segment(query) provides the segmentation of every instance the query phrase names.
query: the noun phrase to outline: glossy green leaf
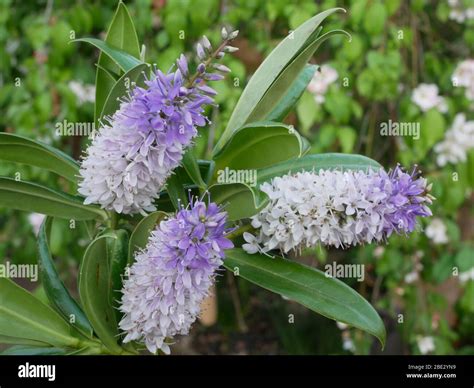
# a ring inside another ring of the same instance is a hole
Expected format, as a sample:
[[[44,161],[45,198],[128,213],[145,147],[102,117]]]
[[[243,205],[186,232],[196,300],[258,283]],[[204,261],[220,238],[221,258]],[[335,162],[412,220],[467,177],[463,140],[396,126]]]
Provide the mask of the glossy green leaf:
[[[167,217],[167,213],[161,211],[157,211],[149,214],[140,221],[135,228],[131,235],[129,245],[129,251],[128,256],[129,264],[131,265],[133,261],[135,253],[139,250],[145,248],[146,245],[150,236],[151,231],[157,226],[161,220]]]
[[[193,182],[199,187],[203,189],[207,186],[202,177],[198,162],[196,158],[192,149],[188,149],[187,152],[183,155],[182,165],[185,170]]]
[[[1,132],[0,135],[0,159],[38,167],[51,171],[67,179],[72,182],[76,182],[79,171],[79,166],[77,162],[66,154],[59,150],[46,144],[19,135]]]
[[[109,267],[110,268],[109,275],[109,287],[108,291],[109,297],[109,304],[113,307],[116,317],[117,322],[119,322],[122,315],[119,310],[119,302],[122,296],[122,280],[128,260],[128,256],[129,238],[128,233],[124,230],[108,230],[105,234],[113,238],[106,238],[107,244]]]
[[[215,148],[215,154],[225,145],[235,130],[243,126],[247,121],[251,113],[268,90],[280,74],[292,61],[295,56],[310,43],[309,39],[314,37],[322,21],[328,16],[339,10],[344,11],[342,8],[334,8],[323,12],[309,19],[290,34],[273,50],[260,66],[249,81],[240,98],[234,110],[226,128],[219,140]]]
[[[329,38],[339,34],[346,34],[350,39],[350,35],[346,32],[341,30],[333,30],[319,37],[301,51],[281,73],[259,102],[253,109],[246,122],[249,122],[261,120],[268,116],[278,105],[285,96],[292,85],[321,44]]]
[[[231,184],[216,184],[209,187],[210,196],[212,201],[225,207],[225,210],[228,214],[228,221],[234,221],[245,218],[249,218],[263,208],[262,205],[259,209],[257,206],[254,192],[252,190],[248,185],[240,183],[235,183]]]
[[[120,104],[119,99],[123,98],[134,84],[143,85],[144,78],[143,73],[148,67],[146,64],[142,63],[127,71],[122,77],[119,78],[110,91],[105,102],[99,118],[101,120],[104,116],[111,115],[119,108]]]
[[[273,258],[260,254],[249,255],[241,249],[226,250],[226,259],[223,264],[228,270],[259,286],[288,298],[324,316],[355,327],[367,332],[378,338],[383,347],[385,343],[386,334],[384,325],[382,320],[373,307],[360,295],[349,286],[337,279],[329,277],[321,271],[293,261],[277,257]]]
[[[72,196],[65,193],[56,191],[33,183],[18,181],[8,178],[0,177],[0,206],[15,209],[44,214],[60,218],[80,220],[87,220],[101,218],[106,220],[107,214],[104,210],[97,207],[88,205],[84,205],[79,197]]]
[[[274,107],[267,115],[263,115],[263,119],[274,121],[282,121],[294,107],[307,87],[318,68],[318,65],[306,65],[293,82],[286,93],[281,96],[280,100],[274,102]],[[267,109],[271,109],[269,106]]]
[[[219,183],[236,183],[234,182],[223,182],[219,177],[227,168],[231,170],[246,170],[262,168],[292,158],[301,156],[306,150],[307,143],[303,141],[301,137],[293,127],[282,123],[270,122],[255,122],[247,125],[236,131],[225,146],[213,158],[216,163],[215,174]]]
[[[63,317],[86,336],[92,339],[93,335],[93,330],[91,325],[84,313],[62,282],[55,268],[55,265],[49,247],[49,238],[52,219],[48,217],[44,220],[38,235],[38,248],[39,252],[38,261],[42,283],[45,292],[48,298],[51,303]]]
[[[38,347],[32,346],[16,345],[18,346],[13,346],[0,353],[2,355],[9,355],[32,356],[37,356],[42,355],[40,356],[51,355],[63,355],[67,354],[68,350],[63,348],[51,347]]]
[[[43,342],[32,340],[25,338],[13,337],[2,335],[0,335],[0,344],[6,344],[25,345],[30,346],[45,347],[50,345],[48,344]]]
[[[128,54],[137,59],[140,64],[140,56],[140,49],[137,34],[133,22],[125,5],[120,1],[107,32],[105,43]],[[109,73],[120,74],[121,68],[107,55],[101,52],[98,61],[98,66],[96,74],[96,80],[95,121],[97,125],[99,118],[106,100],[115,83],[110,77]],[[137,65],[133,65],[127,69],[121,70],[126,72]]]
[[[73,41],[74,42],[85,42],[91,44],[100,49],[102,53],[107,55],[124,73],[143,63],[140,60],[124,51],[113,46],[101,40],[94,38],[80,38]]]
[[[114,353],[121,353],[121,348],[117,343],[119,336],[115,312],[110,302],[110,268],[109,263],[107,239],[112,239],[115,237],[105,234],[95,239],[87,248],[81,263],[80,269],[79,286],[79,292],[83,308],[97,335],[107,348]]]
[[[167,179],[166,188],[170,199],[175,209],[178,210],[182,208],[182,206],[187,206],[188,202],[188,193],[186,187],[186,177],[184,173],[180,169],[176,169],[171,176]]]
[[[66,346],[75,347],[79,344],[79,338],[66,321],[50,307],[44,304],[27,291],[22,288],[7,278],[0,278],[0,336],[15,337],[36,341],[60,347]]]

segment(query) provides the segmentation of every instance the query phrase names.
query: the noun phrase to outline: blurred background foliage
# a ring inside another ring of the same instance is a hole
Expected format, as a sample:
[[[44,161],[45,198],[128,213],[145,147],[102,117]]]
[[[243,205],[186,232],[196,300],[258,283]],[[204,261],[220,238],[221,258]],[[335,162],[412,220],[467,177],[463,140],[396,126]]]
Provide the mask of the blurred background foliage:
[[[349,12],[330,17],[324,29],[344,29],[352,34],[352,42],[342,38],[331,39],[318,52],[312,62],[330,67],[336,79],[324,87],[324,96],[317,101],[310,89],[304,93],[295,110],[285,119],[311,140],[313,152],[363,153],[388,166],[417,164],[433,185],[434,194],[438,199],[432,207],[436,222],[427,233],[430,221],[424,222],[413,236],[392,236],[386,246],[366,246],[340,251],[321,248],[305,252],[303,261],[323,269],[325,262],[364,263],[366,271],[364,282],[346,281],[376,306],[384,320],[389,334],[385,354],[474,354],[474,282],[473,217],[474,152],[470,149],[465,160],[439,167],[433,147],[445,137],[457,114],[464,113],[468,121],[474,119],[473,101],[465,95],[463,88],[453,87],[452,76],[459,63],[474,56],[474,19],[455,17],[452,8],[458,1],[402,0],[349,0],[345,1],[283,0],[254,1],[240,0],[137,0],[126,2],[137,27],[140,41],[146,45],[146,59],[166,71],[181,52],[191,52],[196,41],[204,34],[216,43],[222,25],[239,29],[238,53],[224,57],[224,63],[233,70],[227,80],[216,84],[218,106],[208,111],[213,124],[203,131],[196,148],[199,157],[208,157],[215,139],[223,129],[248,78],[277,43],[304,20],[325,9],[341,5]],[[0,130],[25,135],[59,147],[76,158],[80,157],[88,138],[55,136],[55,127],[62,122],[93,122],[93,85],[98,51],[87,45],[68,42],[72,39],[86,36],[103,37],[117,1],[38,0],[34,1],[0,0]],[[359,354],[381,353],[372,338],[362,332],[339,325],[275,295],[224,275],[217,284],[219,320],[212,326],[196,325],[191,336],[181,341],[180,351],[207,354],[235,353],[252,354]],[[0,209],[0,258],[17,263],[36,263],[35,234],[41,220],[38,216]],[[67,221],[56,221],[53,228],[52,247],[60,272],[71,289],[75,289],[77,262],[88,240],[85,227],[79,224],[73,230]],[[40,169],[1,163],[0,174],[59,186],[73,192],[75,188]],[[445,109],[421,109],[413,100],[413,90],[421,83],[437,85],[446,105]],[[380,123],[389,121],[420,123],[420,138],[380,136]],[[41,295],[41,285],[23,284]],[[467,0],[460,6],[474,9]]]

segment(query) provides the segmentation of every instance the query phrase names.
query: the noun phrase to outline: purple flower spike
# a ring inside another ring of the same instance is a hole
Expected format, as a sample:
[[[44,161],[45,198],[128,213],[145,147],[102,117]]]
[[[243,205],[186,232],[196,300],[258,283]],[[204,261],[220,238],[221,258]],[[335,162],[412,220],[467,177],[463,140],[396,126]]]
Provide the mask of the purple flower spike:
[[[274,178],[271,182],[263,184],[260,189],[268,195],[270,204],[258,214],[252,217],[252,226],[257,229],[257,236],[245,232],[244,237],[247,243],[243,247],[248,253],[266,252],[276,248],[286,253],[293,249],[298,250],[320,244],[338,247],[344,247],[358,244],[383,241],[393,233],[410,233],[416,228],[416,217],[425,217],[433,215],[427,205],[432,203],[433,198],[429,193],[430,187],[415,171],[411,174],[404,172],[399,166],[387,174],[383,171],[337,171],[321,170],[317,172],[305,172]]]
[[[121,311],[125,314],[119,325],[127,334],[123,342],[143,341],[150,352],[155,353],[158,349],[168,354],[171,350],[165,340],[180,334],[187,334],[191,326],[200,312],[200,306],[214,281],[217,270],[225,257],[225,250],[233,247],[233,243],[225,237],[229,229],[226,229],[227,213],[223,211],[214,203],[207,204],[196,199],[188,208],[181,210],[173,217],[161,222],[152,233],[145,249],[136,255],[135,262],[130,270],[130,276],[124,283]]]
[[[213,99],[209,96],[213,90],[202,85],[198,85],[198,79],[188,79],[188,65],[185,57],[181,55],[177,62],[177,70],[164,75],[159,69],[153,72],[151,79],[145,81],[147,88],[135,87],[130,93],[129,98],[121,103],[120,108],[102,127],[88,149],[80,170],[81,178],[78,192],[86,197],[85,204],[97,203],[106,209],[128,214],[155,210],[153,203],[171,173],[180,163],[186,148],[190,146],[197,133],[197,128],[206,125],[204,110],[205,105],[213,103]]]

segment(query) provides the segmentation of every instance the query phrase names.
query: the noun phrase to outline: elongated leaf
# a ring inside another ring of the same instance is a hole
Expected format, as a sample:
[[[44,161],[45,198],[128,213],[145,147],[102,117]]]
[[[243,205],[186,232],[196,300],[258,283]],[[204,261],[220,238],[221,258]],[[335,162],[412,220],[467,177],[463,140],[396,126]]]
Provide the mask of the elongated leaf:
[[[255,122],[247,125],[237,130],[229,141],[221,151],[215,155],[213,159],[216,163],[216,175],[221,174],[227,168],[233,170],[248,170],[266,167],[278,162],[301,156],[306,151],[304,148],[307,143],[304,143],[301,137],[293,127],[282,123],[268,122]]]
[[[225,209],[228,214],[228,221],[235,221],[240,219],[249,218],[263,208],[262,204],[260,208],[257,207],[255,195],[250,186],[242,183],[235,183],[231,184],[216,184],[209,187],[210,196],[213,202],[225,206]]]
[[[107,97],[100,115],[99,120],[108,115],[112,115],[119,107],[120,103],[119,99],[127,95],[127,93],[132,87],[134,83],[139,85],[143,85],[144,78],[143,73],[148,67],[145,63],[141,63],[128,71],[115,83]]]
[[[261,184],[269,181],[276,176],[280,176],[301,171],[308,171],[331,170],[335,169],[342,170],[361,170],[366,171],[369,169],[377,170],[381,168],[381,165],[375,161],[362,155],[357,155],[333,153],[321,154],[307,155],[282,162],[269,167],[258,169],[256,174],[257,178],[257,183],[254,187],[247,184],[238,183],[230,184],[218,184],[212,185],[209,189],[212,199],[217,203],[224,205],[229,213],[229,220],[236,220],[249,217],[255,214],[265,206],[267,202],[267,198],[265,194],[259,190]]]
[[[256,121],[265,119],[281,102],[285,97],[293,84],[306,65],[320,45],[326,40],[332,36],[339,34],[346,34],[350,39],[350,35],[346,32],[341,30],[335,30],[327,33],[318,38],[301,51],[281,73],[267,91],[260,101],[253,109],[246,122]],[[301,93],[305,90],[303,89]]]
[[[169,197],[173,205],[176,210],[180,210],[183,206],[187,206],[188,202],[188,196],[187,190],[185,186],[186,182],[185,176],[180,169],[176,169],[172,175],[167,179],[166,189],[169,195]]]
[[[40,301],[31,294],[7,278],[0,278],[0,336],[15,337],[46,343],[54,346],[65,347],[63,346],[77,347],[80,340],[72,328],[54,310]]]
[[[110,271],[107,244],[107,239],[114,238],[106,234],[95,239],[87,248],[81,263],[79,282],[79,292],[83,308],[97,335],[108,349],[114,353],[121,353],[121,348],[117,343],[119,336],[116,317],[114,310],[110,302]]]
[[[106,54],[124,73],[143,63],[140,60],[124,51],[113,46],[101,40],[93,38],[80,38],[73,41],[74,42],[84,42],[89,43],[100,49],[102,53]]]
[[[93,335],[93,330],[91,325],[84,313],[62,282],[55,268],[49,247],[49,237],[52,219],[47,216],[42,225],[38,237],[38,247],[39,253],[38,262],[40,269],[41,279],[46,295],[51,303],[65,319],[69,322],[86,336],[92,339]]]
[[[121,50],[129,54],[136,59],[140,58],[140,49],[137,34],[133,22],[125,5],[120,1],[107,32],[105,43],[111,46]],[[98,66],[96,74],[96,84],[95,119],[96,124],[97,124],[105,102],[110,91],[116,82],[106,73],[120,74],[120,69],[109,56],[101,52],[98,61]],[[122,69],[122,71],[127,71],[131,68],[126,70]]]
[[[77,162],[66,154],[61,151],[41,142],[29,139],[19,135],[7,133],[0,133],[0,159],[38,167],[51,171],[67,179],[72,182],[76,182],[79,171],[79,166]]]
[[[320,23],[328,16],[337,11],[345,11],[341,8],[334,8],[323,12],[306,21],[282,41],[270,54],[260,66],[249,81],[240,98],[234,110],[226,128],[215,148],[215,154],[219,151],[229,139],[234,131],[244,125],[253,110],[282,71],[292,60],[296,54],[309,44],[308,39],[313,38],[318,30]]]
[[[283,120],[294,107],[307,87],[318,68],[318,65],[306,65],[304,68],[293,82],[286,93],[282,95],[279,101],[276,101],[272,110],[266,116],[262,114],[263,120],[279,121]],[[271,109],[269,106],[267,109]]]
[[[227,251],[224,266],[229,270],[249,281],[301,304],[310,309],[324,316],[353,326],[369,333],[378,338],[383,348],[386,335],[383,322],[375,310],[366,300],[350,287],[337,279],[328,277],[321,271],[292,261],[280,258],[273,259],[261,254],[248,254],[241,249],[232,249]]]
[[[139,250],[145,248],[149,238],[152,230],[158,225],[161,220],[167,217],[167,213],[160,211],[155,212],[151,213],[142,219],[137,225],[131,235],[129,244],[129,248],[128,261],[130,265],[133,263],[135,253]]]
[[[67,354],[68,350],[63,348],[51,347],[40,347],[19,345],[17,346],[13,346],[0,353],[2,355],[16,355],[27,356],[48,355],[63,355]]]
[[[183,155],[182,165],[187,173],[191,179],[196,185],[202,189],[206,188],[206,184],[203,180],[199,166],[198,162],[194,154],[192,149],[190,149]]]
[[[25,345],[30,346],[45,347],[49,346],[49,344],[42,342],[28,339],[24,338],[12,337],[8,336],[0,335],[0,344],[8,344]]]
[[[38,185],[33,183],[18,181],[8,178],[0,177],[0,206],[15,209],[40,213],[60,218],[80,220],[87,220],[101,218],[105,219],[108,216],[106,212],[94,206],[84,205],[79,198]]]
[[[199,170],[200,168],[200,173],[207,185],[209,184],[211,180],[215,170],[215,162],[212,160],[198,160]]]
[[[119,310],[120,302],[122,295],[122,279],[128,260],[128,256],[129,238],[128,233],[124,230],[108,230],[107,235],[112,235],[112,238],[106,238],[110,271],[109,272],[109,284],[108,289],[109,299],[109,303],[112,307],[115,313],[117,322],[119,322],[122,316],[121,312]]]

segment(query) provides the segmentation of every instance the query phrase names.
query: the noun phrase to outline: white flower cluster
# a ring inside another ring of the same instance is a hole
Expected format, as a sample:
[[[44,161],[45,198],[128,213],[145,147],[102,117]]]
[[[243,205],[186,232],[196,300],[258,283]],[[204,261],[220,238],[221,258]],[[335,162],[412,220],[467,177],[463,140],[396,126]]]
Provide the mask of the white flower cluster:
[[[307,88],[309,92],[313,94],[315,100],[319,105],[325,101],[325,95],[330,85],[336,81],[338,77],[337,71],[328,65],[322,65],[320,71],[317,71],[310,82]]]
[[[474,7],[466,7],[463,3],[464,0],[447,0],[450,8],[449,18],[459,23],[463,23],[467,20],[474,19]]]
[[[474,100],[474,59],[469,59],[459,63],[454,72],[452,76],[452,81],[454,86],[460,86],[465,88],[465,96],[470,100]]]
[[[474,147],[474,121],[466,121],[466,117],[463,113],[459,113],[455,117],[454,121],[450,129],[446,132],[445,137],[441,142],[435,145],[434,150],[437,154],[437,162],[439,166],[443,166],[449,163],[457,164],[455,163],[466,161],[468,150]]]
[[[434,108],[443,113],[447,112],[447,105],[445,99],[441,96],[439,96],[439,90],[437,85],[433,84],[429,84],[421,83],[413,90],[412,95],[412,102],[414,103],[424,112]]]
[[[169,174],[165,166],[157,159],[165,154],[163,151],[143,154],[139,153],[131,162],[125,157],[134,145],[143,141],[140,132],[131,131],[128,127],[116,124],[112,126],[104,125],[87,150],[87,157],[82,161],[81,171],[82,179],[78,191],[86,197],[84,204],[100,203],[103,208],[126,214],[156,210],[152,202],[163,186]],[[165,148],[165,145],[157,145],[157,147]]]
[[[440,218],[434,218],[426,228],[425,231],[426,236],[432,240],[436,244],[444,244],[448,242],[447,230],[446,226]]]
[[[320,170],[319,173],[305,172],[275,178],[269,183],[262,184],[259,189],[268,195],[270,202],[268,206],[252,218],[252,226],[258,230],[257,236],[245,232],[244,239],[248,242],[242,246],[248,253],[267,252],[276,248],[286,253],[291,250],[315,246],[319,243],[341,247],[353,245],[363,242],[381,241],[384,237],[384,224],[379,206],[386,198],[386,194],[377,187],[373,187],[373,176],[362,171],[356,172],[346,172],[326,170]]]

